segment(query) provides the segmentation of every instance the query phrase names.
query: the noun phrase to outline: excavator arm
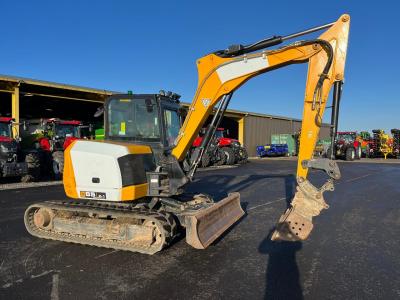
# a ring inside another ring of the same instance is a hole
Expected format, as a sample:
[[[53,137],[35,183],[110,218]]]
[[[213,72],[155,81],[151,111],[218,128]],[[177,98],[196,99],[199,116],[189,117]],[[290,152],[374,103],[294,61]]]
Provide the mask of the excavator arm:
[[[340,172],[335,162],[327,159],[312,159],[313,153],[318,136],[331,87],[335,85],[332,118],[332,134],[333,138],[337,129],[337,113],[344,76],[344,71],[349,31],[350,19],[349,15],[344,14],[336,22],[285,37],[275,37],[247,46],[238,45],[204,56],[197,61],[198,73],[198,87],[184,123],[175,142],[176,145],[171,154],[179,161],[183,161],[193,141],[209,116],[218,103],[217,113],[224,112],[233,92],[250,79],[261,74],[296,63],[308,63],[308,70],[305,94],[297,172],[297,191],[290,207],[280,219],[272,239],[296,240],[307,238],[312,229],[312,217],[318,215],[322,209],[329,208],[323,198],[323,192],[327,190],[333,190],[333,179],[340,179]],[[254,52],[295,37],[327,28],[317,39],[298,41],[278,49]],[[316,188],[307,179],[307,175],[310,168],[324,170],[331,178],[320,188]],[[192,161],[188,175],[189,179],[193,176],[202,154],[202,149]],[[203,138],[203,148],[207,148],[207,139]],[[213,133],[210,125],[209,136]]]

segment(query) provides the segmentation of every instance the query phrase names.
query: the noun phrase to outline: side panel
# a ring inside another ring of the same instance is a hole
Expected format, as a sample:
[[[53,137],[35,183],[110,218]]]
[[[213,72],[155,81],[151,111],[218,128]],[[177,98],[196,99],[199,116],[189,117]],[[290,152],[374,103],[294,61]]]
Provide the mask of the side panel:
[[[146,171],[154,169],[154,159],[150,147],[146,146],[118,143],[97,142],[78,140],[73,143],[65,152],[64,186],[67,196],[74,198],[97,200],[116,201],[127,201],[139,199],[147,195]]]
[[[122,188],[122,183],[121,174],[117,160],[123,153],[119,146],[88,142],[82,143],[77,142],[71,151],[71,155],[74,172],[78,190],[90,191],[100,187],[103,189],[111,189]],[[93,182],[94,178],[98,178],[99,182],[95,183]]]
[[[78,198],[78,196],[76,188],[76,183],[74,174],[74,170],[72,165],[72,161],[70,152],[74,145],[77,141],[73,141],[70,145],[64,152],[64,164],[63,181],[64,189],[67,196],[74,199]]]
[[[148,185],[149,184],[146,183],[142,184],[124,187],[121,190],[121,201],[128,201],[134,199],[139,199],[144,197],[147,195]]]

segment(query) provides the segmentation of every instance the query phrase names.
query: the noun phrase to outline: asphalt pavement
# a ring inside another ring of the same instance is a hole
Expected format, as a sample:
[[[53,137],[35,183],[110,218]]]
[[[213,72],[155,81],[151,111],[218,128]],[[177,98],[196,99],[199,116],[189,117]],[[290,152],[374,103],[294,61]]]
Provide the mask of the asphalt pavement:
[[[400,164],[340,163],[342,174],[334,192],[326,193],[326,199],[331,207],[315,219],[315,226],[310,239],[304,242],[271,242],[269,236],[279,216],[283,213],[294,194],[296,164],[293,160],[253,160],[241,167],[206,170],[198,173],[197,179],[190,187],[190,191],[205,192],[221,199],[228,192],[240,191],[242,204],[247,213],[237,224],[206,250],[194,250],[181,239],[168,248],[152,256],[135,253],[43,240],[31,236],[26,232],[23,221],[24,210],[32,203],[45,200],[65,199],[62,185],[0,190],[0,299],[339,299],[400,299],[400,183]],[[311,181],[322,183],[321,172],[311,172]]]

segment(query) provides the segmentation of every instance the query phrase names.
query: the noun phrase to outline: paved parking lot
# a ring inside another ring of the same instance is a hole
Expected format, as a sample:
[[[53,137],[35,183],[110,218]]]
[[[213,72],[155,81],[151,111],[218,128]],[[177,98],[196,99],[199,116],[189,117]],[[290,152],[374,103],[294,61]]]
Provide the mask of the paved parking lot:
[[[400,261],[398,257],[400,246],[399,238],[400,230],[400,164],[341,163],[342,177],[335,192],[326,194],[326,198],[331,207],[316,219],[314,232],[309,240],[302,243],[271,242],[268,237],[277,219],[285,209],[293,194],[296,162],[291,160],[253,160],[248,164],[240,167],[208,170],[199,173],[196,182],[190,187],[191,191],[207,192],[221,198],[228,192],[239,191],[247,215],[226,234],[206,250],[194,250],[182,240],[154,256],[42,240],[29,236],[24,227],[23,214],[28,204],[39,201],[65,198],[61,185],[21,189],[0,190],[0,299],[7,299],[242,299],[338,299],[391,299],[400,298]],[[321,182],[314,171],[309,178]]]

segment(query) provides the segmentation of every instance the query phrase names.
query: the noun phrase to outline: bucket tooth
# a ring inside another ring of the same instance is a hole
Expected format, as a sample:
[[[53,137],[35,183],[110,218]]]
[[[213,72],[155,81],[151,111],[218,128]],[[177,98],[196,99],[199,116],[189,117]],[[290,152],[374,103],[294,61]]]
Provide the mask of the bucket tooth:
[[[245,214],[240,204],[240,193],[231,193],[227,197],[216,203],[214,203],[208,207],[199,210],[193,214],[185,216],[186,234],[186,242],[193,247],[199,249],[205,249],[222,234]]]

